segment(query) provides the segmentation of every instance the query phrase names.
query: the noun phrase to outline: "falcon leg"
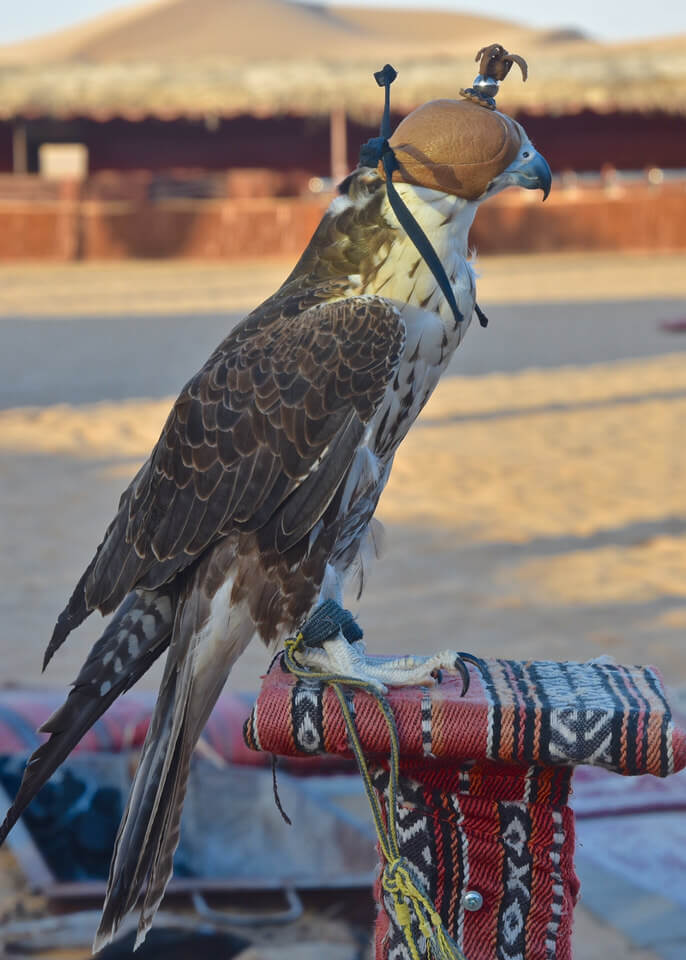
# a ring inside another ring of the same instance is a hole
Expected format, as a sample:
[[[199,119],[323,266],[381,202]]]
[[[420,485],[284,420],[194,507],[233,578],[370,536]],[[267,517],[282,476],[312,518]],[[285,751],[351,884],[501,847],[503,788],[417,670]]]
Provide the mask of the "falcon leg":
[[[367,657],[362,632],[351,613],[343,608],[337,598],[330,596],[321,601],[304,624],[297,637],[292,639],[290,655],[301,668],[345,684],[346,679],[366,684],[381,694],[387,693],[387,687],[410,685],[432,685],[441,682],[443,672],[460,674],[464,694],[468,691],[470,679],[467,662],[474,664],[478,669],[482,669],[480,661],[472,655],[447,650],[430,656],[405,655],[400,657]],[[335,593],[336,580],[332,580],[328,585],[329,591]]]
[[[319,603],[321,604],[328,600],[334,601],[340,607],[342,607],[343,599],[343,583],[340,576],[334,566],[327,564],[325,569],[324,578],[320,590]]]
[[[364,643],[360,640],[350,644],[340,632],[334,638],[324,641],[320,646],[304,648],[299,654],[299,659],[302,664],[324,674],[332,674],[357,680],[367,683],[380,693],[386,693],[388,687],[408,685],[433,685],[441,681],[443,673],[460,674],[465,694],[469,686],[469,675],[466,660],[479,666],[478,660],[466,654],[460,654],[454,651],[445,651],[429,656],[406,655],[394,658],[367,657]]]

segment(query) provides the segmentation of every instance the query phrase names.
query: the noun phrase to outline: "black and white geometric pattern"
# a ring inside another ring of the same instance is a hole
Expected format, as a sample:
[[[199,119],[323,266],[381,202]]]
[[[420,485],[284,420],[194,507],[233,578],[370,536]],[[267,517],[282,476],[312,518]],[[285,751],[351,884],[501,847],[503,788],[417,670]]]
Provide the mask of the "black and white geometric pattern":
[[[295,686],[291,701],[293,735],[297,748],[306,753],[313,754],[319,754],[325,752],[323,721],[323,706],[322,685],[315,681],[299,679]]]
[[[402,776],[398,785],[397,833],[400,855],[408,860],[412,867],[415,879],[431,901],[435,901],[435,838],[425,809],[422,784]],[[384,891],[383,896],[384,908],[389,919],[388,940],[388,960],[412,960],[402,932],[395,920],[395,910],[392,897]],[[370,771],[375,789],[384,796],[384,806],[388,811],[388,771],[374,766]],[[422,957],[426,954],[426,942],[411,910],[413,936]]]
[[[525,764],[556,765],[598,765],[624,773],[644,773],[648,746],[648,714],[661,716],[659,770],[651,771],[665,777],[674,771],[673,720],[660,680],[649,667],[627,668],[604,661],[581,663],[569,662],[492,660],[484,677],[484,694],[488,706],[486,756],[490,759],[505,759]]]
[[[421,722],[422,744],[423,752],[425,757],[429,758],[433,757],[432,717],[432,699],[428,692],[422,694],[421,705]]]
[[[561,859],[565,838],[565,832],[563,818],[561,812],[553,809],[551,813],[553,824],[553,840],[550,850],[552,892],[551,903],[551,916],[547,926],[546,935],[546,960],[555,960],[557,953],[558,934],[564,907],[564,888],[561,867]]]
[[[526,922],[531,902],[532,859],[529,847],[531,832],[531,822],[527,806],[523,803],[501,802],[499,806],[500,824],[500,835],[504,848],[502,885],[503,895],[499,911],[496,960],[525,960],[526,936]]]

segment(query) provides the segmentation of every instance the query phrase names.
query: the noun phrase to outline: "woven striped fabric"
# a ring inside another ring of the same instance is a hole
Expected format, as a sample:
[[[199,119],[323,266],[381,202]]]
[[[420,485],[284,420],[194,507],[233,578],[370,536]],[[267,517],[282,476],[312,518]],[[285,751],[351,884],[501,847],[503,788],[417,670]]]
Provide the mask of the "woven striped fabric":
[[[574,869],[574,821],[571,809],[560,802],[567,796],[572,768],[520,768],[509,765],[477,764],[454,771],[438,788],[415,778],[401,777],[399,786],[398,831],[400,854],[409,860],[447,929],[467,960],[571,960],[571,936],[573,911],[580,887]],[[409,955],[395,917],[393,903],[377,881],[376,898],[379,905],[375,932],[376,960],[409,960]],[[382,767],[373,768],[373,780],[388,817],[387,797],[388,774]],[[481,904],[478,910],[467,910],[468,892],[480,894]],[[422,935],[415,922],[415,941],[424,957]]]
[[[629,667],[600,662],[581,663],[521,662],[497,659],[485,661],[483,675],[470,666],[471,685],[464,698],[458,679],[430,688],[393,688],[388,696],[398,731],[401,757],[397,817],[399,853],[411,863],[416,876],[466,960],[571,960],[572,915],[579,888],[574,868],[574,817],[567,804],[573,768],[580,764],[598,765],[628,776],[649,773],[664,777],[686,766],[686,734],[674,723],[659,673],[653,667]],[[292,757],[323,754],[348,755],[347,733],[335,692],[313,680],[297,680],[275,661],[243,730],[250,748]],[[377,794],[388,820],[388,730],[375,700],[366,693],[350,689],[347,696]],[[391,901],[377,882],[376,960],[412,960]],[[414,940],[423,958],[428,951],[415,919]]]
[[[594,661],[586,663],[535,661],[524,662],[495,659],[484,661],[484,676],[470,665],[471,683],[468,694],[462,698],[459,680],[450,678],[434,688],[393,688],[388,696],[398,730],[404,770],[425,759],[453,764],[462,760],[506,762],[521,765],[557,766],[598,765],[625,775],[652,774],[665,777],[686,766],[686,734],[674,723],[659,672],[651,666],[624,666]],[[347,734],[335,693],[314,681],[294,679],[277,660],[264,680],[262,689],[243,730],[248,747],[281,755],[348,754]],[[387,757],[389,749],[388,733],[375,700],[363,691],[349,694],[363,749],[369,757]]]

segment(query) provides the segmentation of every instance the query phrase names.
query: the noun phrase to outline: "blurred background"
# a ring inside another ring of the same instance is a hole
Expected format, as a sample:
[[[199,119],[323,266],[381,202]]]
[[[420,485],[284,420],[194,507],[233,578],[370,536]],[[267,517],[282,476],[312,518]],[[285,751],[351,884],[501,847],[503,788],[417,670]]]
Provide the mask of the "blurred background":
[[[682,704],[686,687],[686,117],[686,8],[677,2],[652,4],[543,2],[413,5],[296,3],[283,0],[163,0],[144,4],[34,0],[0,12],[0,657],[0,785],[11,794],[37,725],[75,674],[102,625],[91,617],[42,675],[39,663],[57,615],[100,539],[121,492],[154,443],[175,394],[232,326],[283,281],[366,139],[377,134],[383,99],[371,73],[390,60],[400,73],[391,93],[395,122],[426,99],[454,96],[474,79],[476,49],[496,41],[529,60],[526,84],[513,72],[499,93],[499,107],[521,122],[556,174],[549,200],[513,189],[484,204],[470,237],[478,256],[479,300],[491,323],[471,330],[431,403],[401,449],[379,512],[387,531],[385,553],[359,603],[350,598],[374,653],[452,646],[485,655],[569,659],[600,656],[658,665]],[[160,675],[154,669],[142,682],[142,697],[110,729],[120,759],[92,783],[98,736],[0,862],[0,950],[62,948],[85,957],[131,759],[126,751]],[[596,859],[580,850],[581,877],[593,893],[577,913],[577,955],[583,960],[686,957],[686,842],[675,842],[680,815],[658,869],[630,870],[618,854],[593,841]],[[212,916],[205,924],[235,937],[204,944],[203,955],[234,956],[257,938],[252,957],[358,956],[370,908],[371,859],[347,866],[352,893],[308,903],[301,921],[270,938],[265,920],[243,931]],[[317,805],[323,834],[341,833],[341,818],[370,845],[364,813],[345,776],[326,785],[287,783],[297,806]],[[239,716],[269,661],[265,651],[250,648],[231,677]],[[242,771],[233,819],[264,790],[264,771]],[[630,820],[637,847],[656,847],[664,816]],[[246,888],[264,890],[268,863],[260,874],[252,860],[229,900],[235,911]],[[176,939],[152,946],[154,956],[184,956],[199,950]],[[322,891],[328,882],[311,863],[301,867]],[[86,859],[57,875],[79,843]],[[185,875],[197,873],[189,827]],[[683,779],[671,806],[686,808]],[[54,850],[49,841],[65,829],[69,836]]]

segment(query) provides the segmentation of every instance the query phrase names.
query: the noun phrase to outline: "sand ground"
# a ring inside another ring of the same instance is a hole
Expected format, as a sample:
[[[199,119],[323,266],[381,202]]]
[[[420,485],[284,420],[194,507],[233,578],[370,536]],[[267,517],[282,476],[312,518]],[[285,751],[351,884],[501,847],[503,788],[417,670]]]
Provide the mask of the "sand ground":
[[[558,366],[445,379],[401,449],[379,511],[387,529],[385,560],[375,567],[358,608],[372,646],[379,651],[449,643],[483,653],[584,658],[607,652],[625,660],[655,661],[674,683],[686,685],[686,662],[681,641],[686,623],[686,445],[686,353],[681,338],[664,339],[663,354],[573,366],[561,354]],[[44,678],[35,669],[55,615],[91,554],[122,490],[155,441],[173,397],[15,408],[0,411],[0,506],[4,548],[0,562],[5,682],[62,684],[70,680],[100,625],[93,618],[69,642]],[[107,325],[107,315],[148,315],[240,311],[255,303],[285,275],[288,265],[274,261],[263,265],[141,264],[0,268],[0,321],[9,316],[30,327],[37,319],[92,315],[92,324]],[[553,255],[488,258],[479,263],[481,302],[491,305],[511,295],[547,305],[559,297],[583,310],[588,301],[673,298],[677,309],[686,297],[686,271],[679,257]],[[256,649],[247,653],[234,675],[234,684],[251,690],[265,657]],[[47,375],[53,359],[48,348],[27,372],[34,380]],[[172,345],[181,357],[192,345],[193,329],[179,335]],[[465,350],[480,346],[480,331],[470,332]],[[497,342],[498,327],[487,335]]]
[[[230,264],[201,261],[140,261],[67,264],[0,263],[0,315],[40,316],[88,315],[96,318],[124,313],[177,314],[186,310],[223,312],[249,310],[276,289],[293,267],[292,261],[260,259]],[[574,302],[639,298],[686,297],[686,274],[683,254],[595,253],[591,255],[575,254],[503,255],[477,259],[479,299],[485,303]]]
[[[483,654],[580,660],[608,653],[622,661],[656,663],[674,686],[686,687],[686,484],[686,352],[668,352],[576,366],[560,355],[558,366],[446,379],[401,449],[379,512],[387,530],[385,556],[372,573],[361,601],[351,598],[374,652],[405,651],[450,646]],[[172,397],[16,408],[0,411],[0,519],[3,549],[0,555],[0,651],[3,683],[60,687],[71,681],[100,626],[92,617],[56,657],[47,676],[38,673],[41,654],[52,624],[99,539],[121,492],[156,439]],[[0,318],[88,316],[105,325],[109,316],[245,310],[273,288],[288,270],[284,263],[233,265],[154,264],[0,268]],[[681,257],[572,256],[490,258],[481,263],[481,302],[572,303],[672,298],[679,307],[686,296],[686,271]],[[648,960],[582,914],[577,935],[584,938],[583,960],[625,956]],[[268,656],[255,645],[241,660],[233,676],[233,688],[254,690]],[[154,672],[143,684],[156,684]]]

